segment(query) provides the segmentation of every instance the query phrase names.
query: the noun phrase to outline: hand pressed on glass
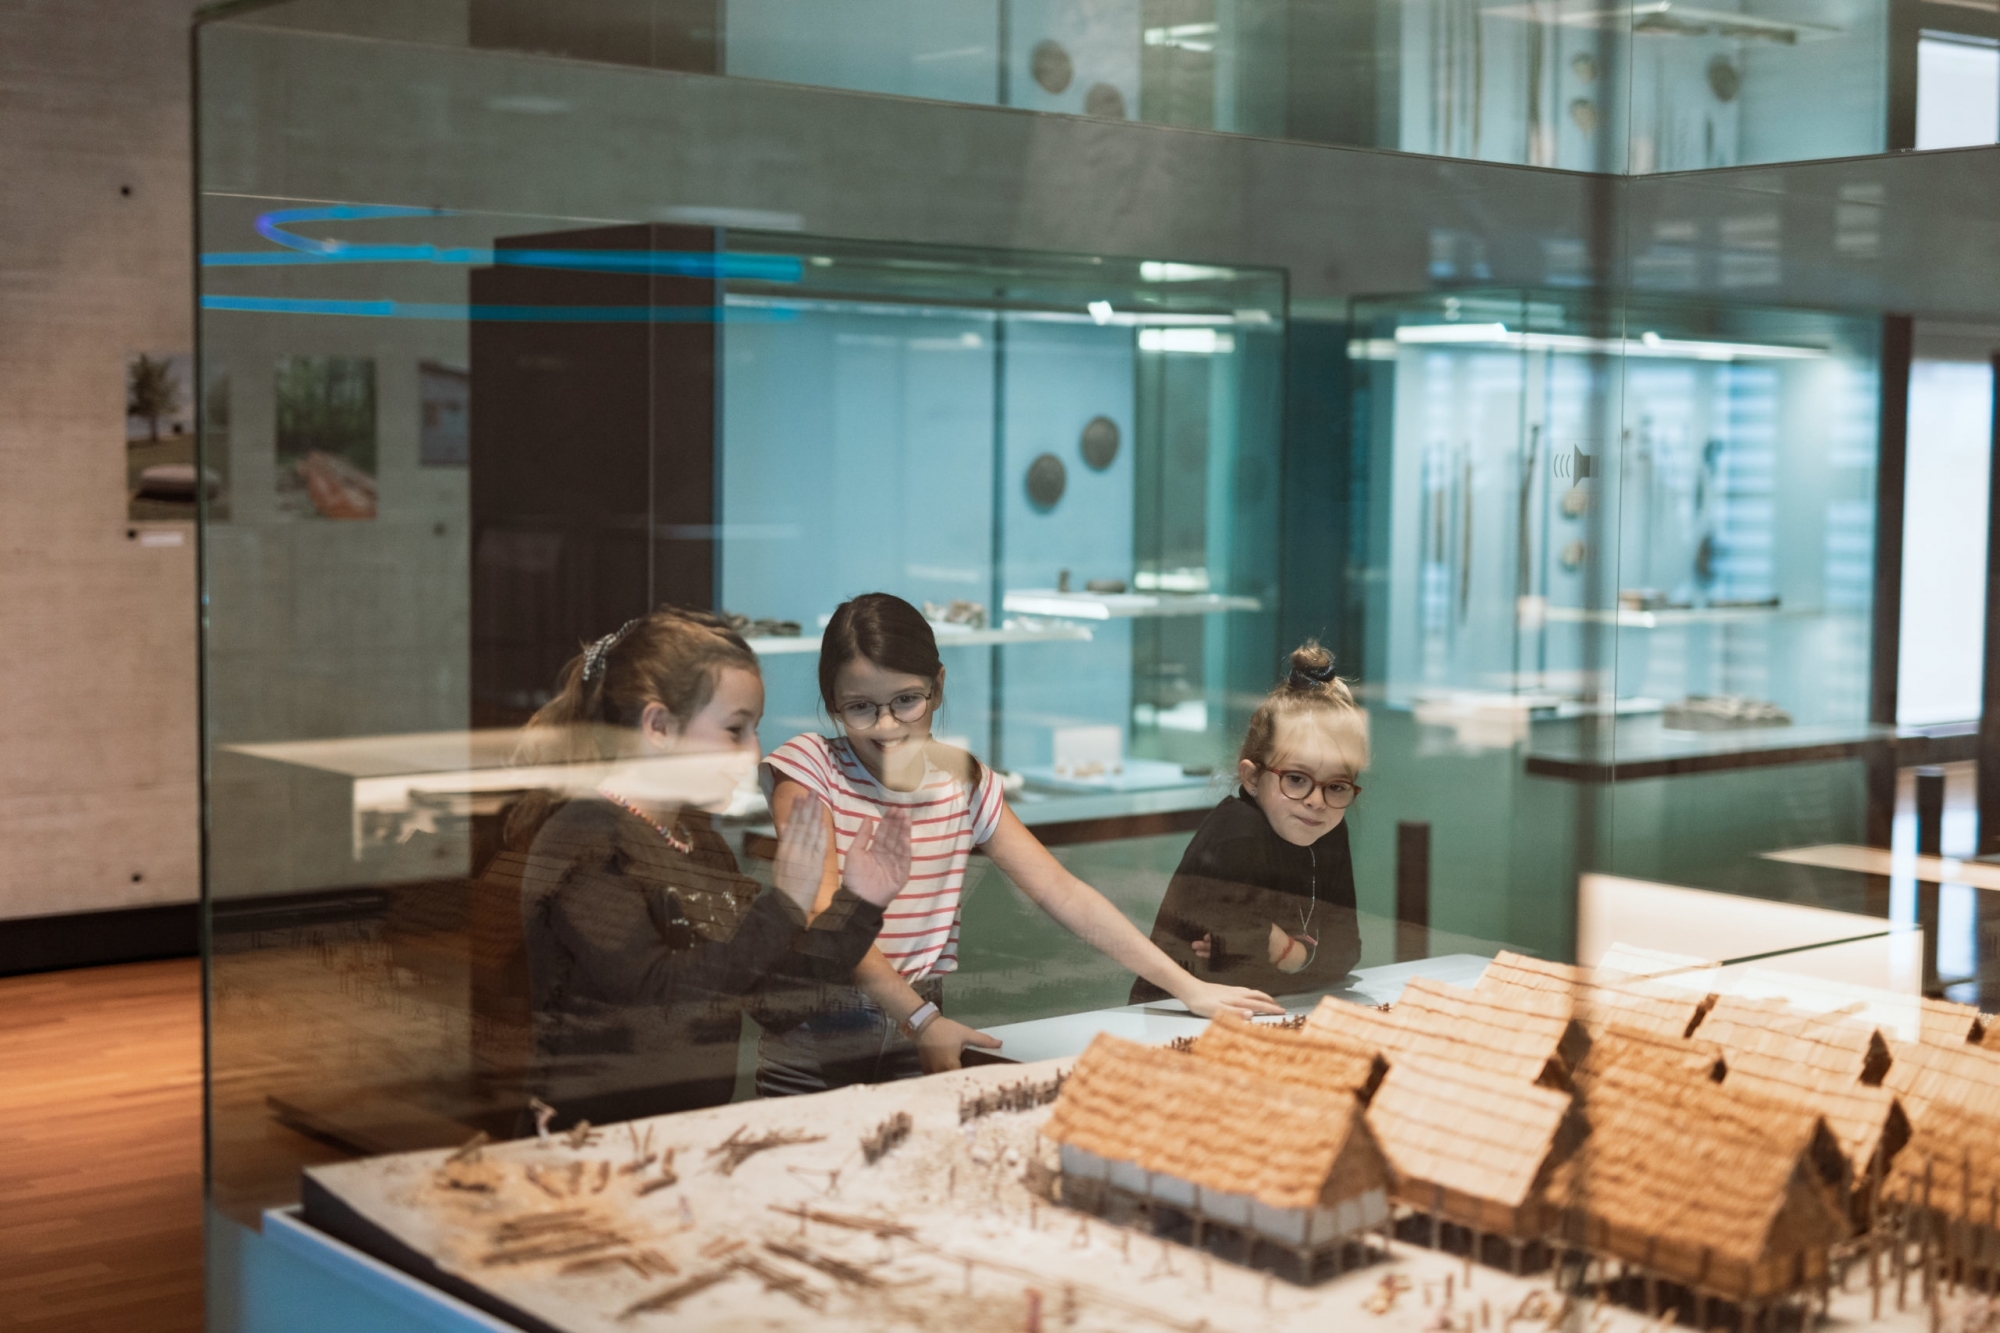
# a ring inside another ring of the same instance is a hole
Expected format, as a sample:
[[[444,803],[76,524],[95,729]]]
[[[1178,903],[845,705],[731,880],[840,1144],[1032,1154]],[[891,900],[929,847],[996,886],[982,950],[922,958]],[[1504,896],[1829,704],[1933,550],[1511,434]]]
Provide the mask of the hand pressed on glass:
[[[886,907],[908,883],[911,860],[911,821],[907,810],[893,806],[881,820],[864,822],[846,856],[842,876],[843,883],[858,896],[878,907]],[[809,803],[816,809],[819,803],[815,800]]]
[[[812,914],[826,855],[830,826],[819,800],[808,798],[794,802],[779,831],[778,847],[774,862],[774,880],[777,888],[805,914]]]
[[[849,890],[876,907],[886,907],[908,883],[910,860],[910,821],[907,811],[895,807],[881,819],[863,823],[845,859],[842,881]],[[826,863],[830,825],[822,802],[809,794],[792,803],[781,830],[774,874],[779,889],[805,913],[812,914]]]

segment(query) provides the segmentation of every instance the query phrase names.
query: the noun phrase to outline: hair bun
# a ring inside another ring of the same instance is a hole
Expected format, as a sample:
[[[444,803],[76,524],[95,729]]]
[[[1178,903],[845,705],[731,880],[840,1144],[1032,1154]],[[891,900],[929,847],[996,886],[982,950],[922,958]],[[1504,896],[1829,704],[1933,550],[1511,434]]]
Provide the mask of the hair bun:
[[[1333,655],[1317,642],[1309,640],[1291,653],[1287,686],[1294,690],[1315,690],[1333,682],[1337,679]]]

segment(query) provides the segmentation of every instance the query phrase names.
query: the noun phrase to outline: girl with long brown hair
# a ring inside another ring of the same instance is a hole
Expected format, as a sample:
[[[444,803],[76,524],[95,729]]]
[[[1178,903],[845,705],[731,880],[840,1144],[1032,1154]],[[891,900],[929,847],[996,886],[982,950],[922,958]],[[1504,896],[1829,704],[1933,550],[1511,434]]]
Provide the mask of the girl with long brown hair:
[[[817,986],[844,980],[867,952],[909,871],[909,825],[903,812],[889,812],[861,829],[836,884],[822,882],[827,837],[824,813],[804,802],[786,810],[771,889],[745,876],[712,818],[754,766],[764,690],[755,655],[729,625],[708,614],[663,608],[593,642],[564,669],[559,694],[528,723],[519,758],[561,778],[558,789],[524,805],[514,821],[516,834],[535,824],[521,896],[533,1006],[533,1089],[567,1120],[612,1121],[726,1102],[733,1092],[740,1014],[747,998],[772,1025],[817,1003]]]

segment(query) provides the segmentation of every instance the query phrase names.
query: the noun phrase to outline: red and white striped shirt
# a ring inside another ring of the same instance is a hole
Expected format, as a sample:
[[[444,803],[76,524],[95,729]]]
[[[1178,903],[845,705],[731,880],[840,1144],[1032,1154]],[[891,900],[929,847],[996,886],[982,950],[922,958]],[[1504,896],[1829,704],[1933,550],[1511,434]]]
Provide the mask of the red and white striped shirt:
[[[981,765],[976,789],[930,763],[917,790],[901,793],[884,787],[857,758],[847,740],[804,733],[780,747],[765,759],[767,791],[779,776],[795,780],[827,804],[833,815],[836,849],[841,867],[864,821],[881,819],[892,805],[904,806],[911,818],[911,872],[907,886],[887,908],[877,947],[905,979],[913,982],[957,969],[960,909],[966,868],[973,848],[989,841],[997,830],[1004,807],[1003,787],[991,769]]]

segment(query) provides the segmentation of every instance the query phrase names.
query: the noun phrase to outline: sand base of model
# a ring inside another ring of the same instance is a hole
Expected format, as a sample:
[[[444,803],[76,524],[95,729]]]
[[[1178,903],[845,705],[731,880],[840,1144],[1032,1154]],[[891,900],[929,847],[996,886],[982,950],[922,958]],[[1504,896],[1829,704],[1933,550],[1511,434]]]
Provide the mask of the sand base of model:
[[[1375,1233],[1347,1272],[1309,1286],[1053,1203],[1055,1152],[1037,1132],[1048,1106],[961,1119],[963,1102],[1007,1085],[1046,1082],[1069,1062],[969,1070],[909,1082],[741,1104],[596,1129],[584,1142],[571,1135],[393,1156],[311,1169],[312,1190],[397,1249],[420,1256],[497,1304],[564,1333],[660,1328],[922,1328],[964,1333],[1058,1330],[1480,1330],[1582,1329],[1602,1333],[1666,1329],[1675,1319],[1594,1295],[1559,1292],[1551,1269],[1523,1276]],[[1864,1262],[1831,1297],[1826,1327],[1930,1328],[1931,1315],[1914,1272],[1900,1313],[1891,1276],[1881,1291],[1882,1317],[1873,1320]],[[2000,1314],[1971,1292],[1941,1296],[1944,1328],[2000,1328]],[[896,1143],[871,1164],[863,1143],[887,1127]]]

